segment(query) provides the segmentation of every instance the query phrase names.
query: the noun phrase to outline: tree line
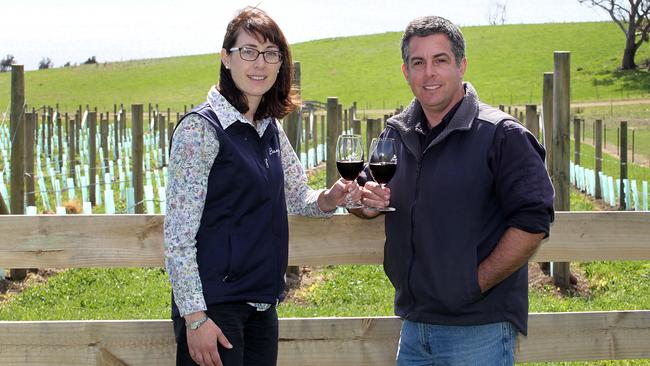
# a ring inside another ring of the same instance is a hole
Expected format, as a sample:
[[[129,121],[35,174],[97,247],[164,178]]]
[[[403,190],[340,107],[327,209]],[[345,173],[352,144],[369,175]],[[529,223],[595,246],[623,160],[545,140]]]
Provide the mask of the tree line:
[[[10,70],[11,66],[17,63],[15,58],[12,54],[7,54],[0,62],[0,72],[6,72]],[[54,67],[53,61],[48,57],[44,57],[39,61],[38,68],[39,70],[44,69],[49,69]],[[91,56],[85,61],[81,64],[97,64],[96,56]],[[78,65],[76,64],[72,64],[68,60],[62,67],[70,67]]]

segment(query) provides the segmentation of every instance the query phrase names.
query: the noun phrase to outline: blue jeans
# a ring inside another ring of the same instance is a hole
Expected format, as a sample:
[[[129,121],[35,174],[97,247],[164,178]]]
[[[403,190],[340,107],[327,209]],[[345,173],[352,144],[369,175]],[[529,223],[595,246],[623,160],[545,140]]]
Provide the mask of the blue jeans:
[[[514,365],[514,352],[517,332],[510,322],[504,322],[473,326],[450,326],[419,323],[404,320],[401,328],[399,345],[397,353],[397,366],[423,366],[446,365],[450,366],[461,365]]]

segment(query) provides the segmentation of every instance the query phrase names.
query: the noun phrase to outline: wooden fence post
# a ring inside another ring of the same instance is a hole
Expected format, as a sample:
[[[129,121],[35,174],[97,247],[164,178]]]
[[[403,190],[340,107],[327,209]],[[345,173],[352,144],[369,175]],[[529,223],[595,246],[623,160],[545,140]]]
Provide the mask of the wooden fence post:
[[[89,187],[88,191],[89,195],[89,200],[94,207],[96,204],[96,184],[98,184],[95,179],[97,171],[96,164],[96,156],[97,152],[96,141],[97,117],[97,112],[88,112],[87,120],[88,126],[88,134],[89,149],[88,153],[89,175],[88,179],[89,181]]]
[[[24,162],[25,146],[25,110],[24,65],[12,65],[11,88],[10,130],[11,144],[11,176],[10,199],[10,212],[15,215],[24,214],[24,198],[25,190],[24,179],[25,167]],[[25,278],[27,273],[26,269],[10,269],[10,277],[15,280],[20,280]]]
[[[58,156],[58,163],[59,171],[61,172],[63,168],[63,150],[62,145],[63,147],[62,126],[62,120],[61,115],[57,112],[56,124],[57,134]],[[33,143],[32,145],[32,150],[33,148]]]
[[[70,174],[73,178],[76,184],[80,184],[81,183],[76,181],[75,169],[77,149],[76,144],[76,136],[77,132],[76,127],[76,121],[78,120],[78,116],[76,113],[74,117],[68,121],[68,131],[69,157],[69,170]]]
[[[327,143],[326,166],[326,187],[331,187],[338,178],[338,172],[336,166],[336,143],[339,135],[338,124],[338,117],[337,113],[338,107],[338,97],[327,97]]]
[[[10,134],[11,142],[11,163],[10,210],[12,214],[24,214],[24,195],[25,191],[24,180],[25,167],[24,162],[25,156],[25,113],[24,104],[25,100],[24,81],[24,65],[12,65],[11,94]]]
[[[108,165],[109,157],[108,142],[109,128],[108,113],[106,113],[106,118],[101,118],[100,122],[101,146],[102,151],[104,160],[101,162],[103,167],[102,174],[102,179],[104,173],[109,173],[109,163]]]
[[[382,128],[382,118],[372,119],[367,119],[366,132],[366,147],[365,151],[369,151],[370,145],[372,139],[378,137],[381,132]]]
[[[570,117],[570,52],[554,52],[553,104],[553,171],[552,178],[555,191],[555,211],[570,211],[570,188],[569,175],[570,153],[569,129]],[[555,262],[552,266],[552,274],[555,285],[565,290],[570,287],[570,270],[568,262]]]
[[[527,104],[526,107],[526,112],[525,116],[526,120],[526,127],[533,135],[536,139],[540,140],[539,131],[539,120],[537,116],[537,106],[533,104]]]
[[[288,139],[291,145],[299,158],[300,158],[301,143],[300,139],[301,135],[301,116],[300,107],[289,114],[285,119],[285,123],[283,126]],[[301,70],[299,61],[295,61],[293,64],[293,87],[297,89],[300,94],[300,78]]]
[[[627,121],[621,121],[620,124],[620,181],[619,185],[620,191],[620,198],[619,202],[620,210],[625,210],[628,208],[627,201],[627,195],[625,191],[625,186],[624,181],[628,178],[627,155],[628,154],[627,147]]]
[[[30,113],[26,113],[25,120],[25,154],[26,190],[27,206],[36,206],[35,191],[35,184],[34,180],[35,174],[34,158],[35,142],[34,130],[35,120],[37,120],[37,115]]]
[[[3,198],[1,191],[0,193],[0,215],[3,215],[10,214],[10,212],[8,207],[6,204],[4,197]]]
[[[124,142],[126,138],[127,130],[127,126],[126,119],[127,115],[125,110],[124,109],[123,104],[120,104],[120,110],[119,108],[120,118],[120,132],[121,136],[120,137],[120,141]]]
[[[574,164],[576,165],[580,165],[581,149],[581,141],[580,136],[581,138],[580,130],[581,132],[581,127],[580,120],[576,117],[575,117],[573,122],[574,126]]]
[[[77,156],[80,155],[81,133],[81,121],[83,117],[81,106],[80,105],[75,118],[75,128],[74,126],[75,134],[75,143],[74,141],[75,152]]]
[[[166,141],[165,136],[167,128],[166,127],[166,120],[165,115],[159,113],[158,117],[158,121],[159,125],[158,129],[159,135],[159,146],[161,150],[162,155],[161,158],[162,166],[166,166],[167,164],[165,151],[166,149]]]
[[[308,154],[307,139],[305,139],[305,147],[302,146],[302,112],[301,108],[296,108],[287,118],[287,128],[291,134],[289,140],[299,159],[301,158],[301,150],[304,150],[306,155]],[[297,89],[298,95],[300,95],[301,83],[301,67],[299,61],[293,61],[293,86]],[[288,266],[286,273],[289,274],[300,275],[300,266]]]
[[[601,183],[599,177],[599,173],[602,172],[602,124],[602,120],[599,119],[595,121],[595,131],[594,135],[595,149],[595,182],[596,180],[595,189],[595,199],[602,199],[602,190]]]
[[[143,136],[144,132],[143,109],[143,104],[132,104],[132,179],[134,191],[134,210],[136,214],[144,214],[144,183],[143,179],[144,145],[144,140]]]
[[[120,137],[119,130],[120,129],[117,109],[117,105],[115,104],[114,103],[113,123],[114,129],[113,133],[114,143],[114,160],[118,160],[120,155],[119,146],[120,139],[118,138]]]
[[[327,157],[327,153],[326,146],[327,142],[326,127],[326,115],[321,115],[320,117],[321,123],[320,127],[321,129],[320,138],[324,148],[323,161],[326,161]]]
[[[315,110],[311,110],[309,113],[311,124],[312,143],[314,147],[313,164],[315,168],[319,164],[318,157],[319,143],[318,136],[319,138],[318,129],[318,119],[316,113],[315,115]]]
[[[51,107],[47,107],[47,151],[48,157],[53,158],[52,144],[54,140],[53,139],[53,111]]]
[[[543,75],[543,97],[542,110],[544,130],[544,146],[546,149],[546,166],[549,173],[552,177],[552,157],[553,151],[552,147],[553,131],[553,72],[545,72]]]

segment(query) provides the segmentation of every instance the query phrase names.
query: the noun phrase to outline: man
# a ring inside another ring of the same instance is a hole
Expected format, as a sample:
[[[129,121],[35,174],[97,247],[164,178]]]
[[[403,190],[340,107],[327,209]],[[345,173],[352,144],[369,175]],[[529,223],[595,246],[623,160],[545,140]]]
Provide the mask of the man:
[[[396,173],[385,189],[370,180],[365,184],[363,203],[371,207],[395,206],[396,211],[385,215],[386,240],[384,258],[384,269],[395,288],[395,313],[403,319],[396,365],[505,365],[514,363],[514,350],[517,331],[526,335],[528,310],[527,277],[527,262],[548,233],[553,217],[553,188],[544,166],[545,151],[533,136],[512,117],[479,101],[477,91],[462,79],[467,67],[462,33],[454,24],[440,17],[424,17],[412,21],[407,27],[401,42],[403,63],[402,70],[415,98],[405,111],[389,119],[381,137],[395,139],[398,159]],[[359,209],[354,214],[367,217],[377,216],[377,211]]]

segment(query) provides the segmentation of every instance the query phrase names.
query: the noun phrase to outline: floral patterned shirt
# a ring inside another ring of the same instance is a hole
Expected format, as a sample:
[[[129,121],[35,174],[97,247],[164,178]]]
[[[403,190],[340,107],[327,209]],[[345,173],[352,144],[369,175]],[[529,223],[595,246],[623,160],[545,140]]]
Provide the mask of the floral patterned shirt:
[[[203,295],[196,256],[196,236],[198,232],[207,193],[208,176],[219,151],[219,142],[215,131],[207,120],[195,113],[184,119],[175,130],[168,168],[167,211],[164,226],[164,250],[165,264],[171,283],[176,304],[182,316],[195,312],[208,310]],[[331,212],[323,212],[316,203],[322,190],[313,190],[308,187],[305,172],[284,131],[278,123],[287,210],[289,214],[319,217],[331,216]],[[225,130],[234,123],[246,123],[255,126],[230,104],[213,86],[208,94],[207,100]],[[271,117],[258,121],[256,129],[260,137],[273,120]]]

